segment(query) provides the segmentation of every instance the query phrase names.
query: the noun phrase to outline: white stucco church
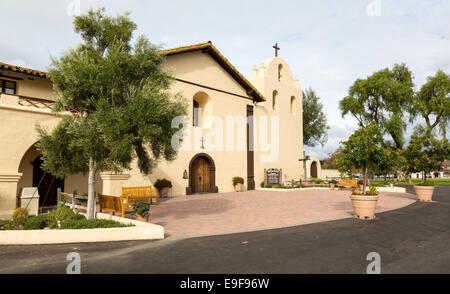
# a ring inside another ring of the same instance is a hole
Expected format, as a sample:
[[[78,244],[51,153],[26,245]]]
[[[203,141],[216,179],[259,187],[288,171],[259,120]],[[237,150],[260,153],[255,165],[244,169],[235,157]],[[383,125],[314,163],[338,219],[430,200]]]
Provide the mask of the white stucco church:
[[[277,55],[254,67],[248,81],[210,42],[163,51],[166,55],[165,67],[176,78],[170,89],[174,93],[182,93],[189,104],[189,125],[184,126],[186,132],[176,160],[169,162],[161,162],[151,175],[141,175],[137,167],[119,174],[103,173],[97,175],[96,191],[105,195],[119,195],[122,186],[149,186],[158,179],[166,178],[174,184],[170,195],[179,196],[201,193],[233,192],[232,178],[238,176],[245,179],[244,189],[253,190],[264,180],[264,170],[274,168],[282,170],[282,179],[286,181],[304,178],[303,154],[302,105],[302,90],[299,80],[294,76],[285,60]],[[51,109],[55,96],[51,82],[45,72],[0,63],[0,137],[2,141],[0,156],[0,215],[9,215],[17,205],[22,188],[36,186],[39,181],[43,181],[40,194],[51,192],[42,205],[53,205],[56,200],[56,187],[68,192],[76,190],[80,193],[87,192],[87,175],[69,175],[63,180],[56,180],[52,175],[46,174],[40,169],[40,152],[36,149],[37,137],[35,126],[37,122],[51,130],[59,121],[62,114],[51,113]],[[310,169],[314,168],[314,175],[320,178],[320,161],[308,162]]]

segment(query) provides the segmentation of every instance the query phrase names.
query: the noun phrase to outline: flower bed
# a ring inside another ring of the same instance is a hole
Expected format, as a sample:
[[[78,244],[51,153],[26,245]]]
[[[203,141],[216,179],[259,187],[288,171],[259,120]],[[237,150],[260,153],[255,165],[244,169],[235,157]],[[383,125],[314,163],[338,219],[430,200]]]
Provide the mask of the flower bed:
[[[8,220],[0,220],[0,230],[33,230],[56,229],[86,229],[109,228],[116,228],[134,226],[133,224],[124,224],[113,220],[95,219],[87,220],[84,215],[75,213],[68,207],[63,204],[46,214],[44,214],[37,216],[28,216],[27,209],[19,208],[15,210],[12,218]]]

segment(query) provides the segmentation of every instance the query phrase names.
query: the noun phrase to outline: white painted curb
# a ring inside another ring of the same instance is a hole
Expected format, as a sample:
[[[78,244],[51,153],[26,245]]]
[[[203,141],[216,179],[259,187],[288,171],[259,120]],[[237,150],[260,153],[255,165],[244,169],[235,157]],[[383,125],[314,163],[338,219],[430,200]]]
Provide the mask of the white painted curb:
[[[387,192],[402,193],[406,193],[406,188],[400,187],[377,187],[377,190],[380,192]]]
[[[312,188],[314,187],[310,187],[306,188],[297,188],[289,189],[271,188],[256,188],[257,191],[268,191],[285,192],[293,192],[297,191],[316,190],[332,190],[328,187],[320,187]]]
[[[326,187],[308,187],[306,188],[285,189],[269,188],[256,188],[257,191],[267,191],[286,192],[302,191],[313,190],[327,190],[331,191],[331,189]],[[406,193],[406,188],[400,187],[377,187],[378,192],[385,192],[402,193]],[[337,192],[337,187],[335,189]]]
[[[97,219],[107,219],[117,221],[126,224],[134,223],[135,227],[114,228],[92,229],[68,230],[22,230],[0,231],[0,245],[26,245],[49,244],[79,243],[96,242],[126,241],[137,240],[147,240],[164,239],[164,227],[157,225],[123,218],[102,213],[97,213]]]

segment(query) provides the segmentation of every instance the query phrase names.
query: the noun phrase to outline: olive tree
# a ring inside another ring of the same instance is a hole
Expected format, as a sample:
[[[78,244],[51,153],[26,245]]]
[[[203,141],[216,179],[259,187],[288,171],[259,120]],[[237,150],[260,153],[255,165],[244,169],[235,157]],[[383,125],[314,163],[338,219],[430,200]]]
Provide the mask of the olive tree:
[[[49,71],[49,75],[58,96],[53,111],[72,110],[72,115],[64,117],[52,132],[38,127],[40,138],[39,147],[43,156],[43,168],[58,177],[64,177],[69,174],[88,173],[88,201],[87,218],[95,218],[95,173],[103,171],[119,171],[130,168],[131,164],[136,157],[140,171],[146,174],[150,173],[160,158],[175,160],[176,152],[171,145],[172,135],[180,129],[170,127],[173,117],[186,115],[186,103],[180,95],[172,95],[168,90],[173,79],[162,67],[164,55],[143,36],[138,37],[133,45],[131,41],[137,25],[129,19],[128,14],[111,17],[104,15],[104,9],[90,11],[74,19],[75,32],[80,33],[82,42],[79,46],[64,53],[62,57],[53,59]]]

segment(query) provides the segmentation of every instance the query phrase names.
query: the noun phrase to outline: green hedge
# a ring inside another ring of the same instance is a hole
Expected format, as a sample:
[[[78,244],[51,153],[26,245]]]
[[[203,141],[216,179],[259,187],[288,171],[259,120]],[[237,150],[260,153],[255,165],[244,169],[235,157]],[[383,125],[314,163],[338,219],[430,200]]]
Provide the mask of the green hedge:
[[[95,219],[89,220],[85,219],[83,220],[71,220],[67,221],[62,224],[61,225],[61,229],[86,229],[107,228],[128,227],[135,226],[132,224],[123,224],[119,222],[110,220],[99,219]]]
[[[24,225],[24,230],[39,230],[43,229],[48,226],[49,220],[49,216],[48,214],[45,214],[37,216],[32,216],[28,218]]]

